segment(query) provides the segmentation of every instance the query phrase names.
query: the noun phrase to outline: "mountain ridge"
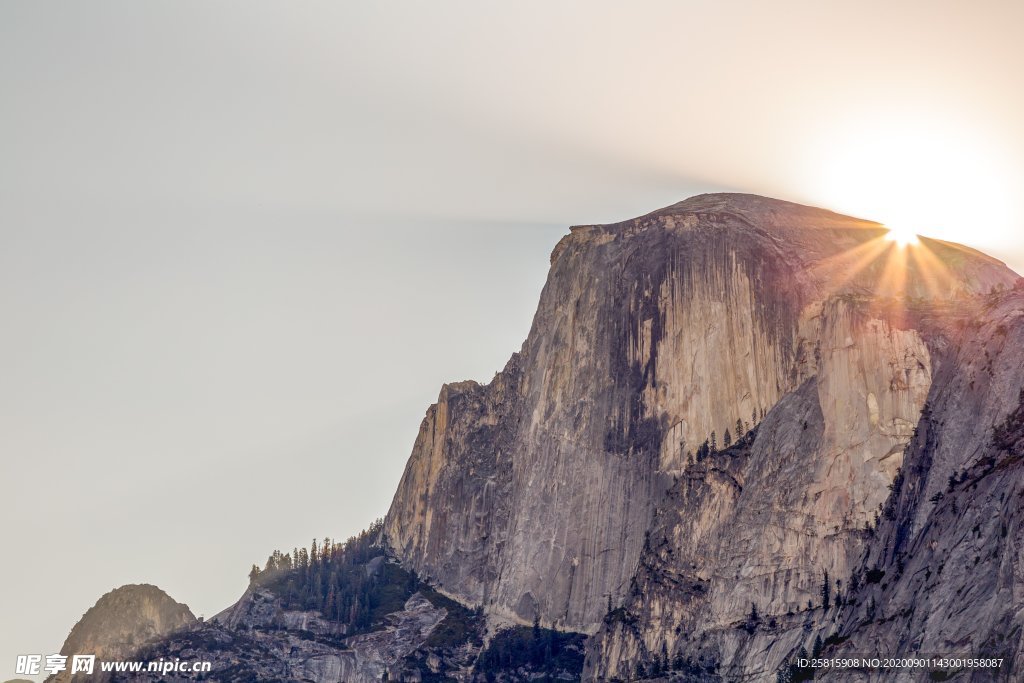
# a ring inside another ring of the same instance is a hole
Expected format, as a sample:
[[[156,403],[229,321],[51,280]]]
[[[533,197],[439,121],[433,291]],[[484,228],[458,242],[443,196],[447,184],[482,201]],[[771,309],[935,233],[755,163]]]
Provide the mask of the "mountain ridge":
[[[776,381],[765,377],[735,393],[729,400],[742,403],[727,420],[720,417],[715,426],[719,434],[737,418],[766,408],[781,395],[781,385],[794,359],[786,357],[799,352],[793,342],[802,335],[797,323],[800,312],[832,297],[854,291],[854,287],[844,284],[834,292],[822,293],[822,284],[832,273],[811,272],[812,264],[800,255],[780,253],[777,240],[796,238],[807,247],[807,221],[823,216],[842,225],[840,229],[830,224],[827,231],[841,230],[855,233],[864,242],[879,241],[881,260],[898,247],[883,242],[884,228],[863,231],[863,221],[792,204],[745,195],[705,195],[678,203],[668,216],[662,210],[639,218],[605,226],[576,227],[555,248],[551,275],[545,288],[531,334],[513,365],[530,365],[531,346],[547,352],[552,337],[560,343],[573,336],[558,363],[546,365],[549,378],[565,367],[604,365],[609,375],[614,373],[602,357],[566,358],[598,337],[620,336],[613,343],[621,342],[622,329],[616,327],[623,318],[634,317],[630,324],[649,327],[626,332],[633,349],[607,349],[600,355],[616,355],[620,374],[632,374],[631,364],[639,375],[632,380],[649,383],[651,373],[657,373],[659,327],[665,311],[657,307],[667,296],[683,301],[687,287],[700,289],[701,311],[688,310],[685,302],[672,313],[693,318],[689,341],[696,342],[706,329],[719,327],[723,308],[745,309],[726,336],[733,340],[743,338],[749,341],[729,359],[739,365],[741,358],[756,358],[749,371],[755,374],[774,364]],[[632,298],[625,311],[605,324],[607,329],[596,329],[594,321],[587,321],[587,328],[573,330],[575,313],[563,311],[562,301],[585,301],[594,282],[598,283],[608,270],[621,279],[632,277],[631,292],[606,286],[604,300]],[[971,277],[951,277],[937,294],[926,289],[921,278],[909,283],[913,293],[948,299],[961,291],[977,293],[997,283],[1008,287],[1015,277],[1007,270],[998,270],[988,263],[968,262]],[[736,196],[746,203],[769,206],[798,211],[798,225],[785,228],[780,236],[716,211],[724,201],[729,209],[735,208]],[[437,405],[443,414],[428,418],[426,426],[433,432],[447,426],[448,403],[455,390],[451,384],[444,389]],[[690,415],[689,423],[704,420],[698,439],[690,439],[692,449],[712,432],[711,417]],[[845,247],[831,237],[813,244],[831,256]],[[636,416],[638,430],[653,429],[652,416]],[[431,491],[430,472],[416,481],[415,489]],[[389,538],[400,551],[406,541],[396,529]],[[707,377],[699,374],[686,377],[684,382],[665,382],[669,384],[705,382]],[[395,502],[414,499],[415,493],[400,488]],[[395,528],[388,523],[402,511],[394,507],[384,525],[387,532]],[[540,328],[560,318],[564,327],[553,331]],[[716,366],[712,350],[703,345],[706,362]],[[588,625],[573,621],[575,627],[595,628],[597,621],[594,615]],[[614,389],[603,385],[593,387],[592,396]],[[642,368],[638,358],[621,358],[635,352],[646,355]],[[752,247],[737,240],[737,234],[758,242]],[[624,262],[638,264],[632,273],[624,273]],[[654,385],[647,386],[651,401],[658,401]],[[576,262],[561,267],[563,260],[576,254]],[[422,456],[436,465],[437,452]],[[718,396],[717,412],[723,411],[725,399]],[[507,397],[512,387],[503,385],[498,391]],[[812,311],[802,325],[812,324],[816,315]],[[530,619],[527,606],[516,617]],[[764,394],[755,401],[742,395]],[[516,384],[514,368],[507,381]],[[721,375],[728,369],[717,363]],[[605,252],[613,252],[612,256],[602,261]],[[621,586],[626,581],[622,577],[614,583]],[[680,256],[673,262],[673,249]],[[415,451],[409,467],[415,466]],[[747,263],[737,268],[738,259]]]
[[[76,654],[93,655],[99,660],[131,659],[136,648],[149,641],[168,635],[197,623],[196,618],[186,605],[175,601],[162,590],[151,584],[127,584],[114,589],[100,597],[92,608],[86,611],[72,629],[59,652],[69,658]],[[71,680],[70,664],[66,670],[46,678],[50,683],[60,683]],[[93,680],[104,680],[108,678],[97,671]]]
[[[1024,586],[1012,573],[1024,532],[1010,503],[1024,481],[1013,419],[1024,380],[1024,291],[1016,274],[991,257],[935,239],[904,248],[886,239],[884,225],[758,195],[702,194],[626,222],[572,227],[551,252],[551,268],[527,339],[489,383],[446,383],[425,416],[378,539],[393,563],[427,587],[486,617],[486,630],[438,649],[429,629],[452,631],[451,621],[410,593],[386,623],[422,625],[417,637],[375,641],[373,656],[332,654],[326,644],[296,645],[296,623],[317,623],[321,639],[338,637],[338,629],[313,612],[290,612],[281,595],[253,588],[230,612],[259,631],[247,630],[246,648],[294,648],[255,678],[296,670],[311,681],[378,680],[382,671],[416,680],[485,680],[473,661],[510,662],[507,655],[482,655],[493,635],[511,623],[589,635],[579,677],[589,680],[765,681],[805,673],[793,668],[799,651],[914,653],[924,646],[1000,653],[1015,667],[1024,667],[1019,649],[993,635],[1023,629],[1015,596]],[[984,528],[997,554],[969,556],[984,592],[973,620],[951,610],[967,576],[953,571],[929,583],[935,621],[913,621],[917,578],[940,565],[935,548],[959,554],[956,538],[979,535],[985,511],[960,488],[974,482],[1001,507],[1002,527]],[[879,616],[911,614],[909,638]],[[882,672],[836,674],[838,680],[897,680]],[[910,576],[909,548],[933,559]],[[207,625],[212,640],[231,639],[229,624]],[[497,674],[510,682],[533,674],[521,668]],[[954,623],[962,635],[956,643],[945,636]],[[1000,563],[1012,567],[1009,580],[993,568]],[[927,680],[923,671],[898,680]]]

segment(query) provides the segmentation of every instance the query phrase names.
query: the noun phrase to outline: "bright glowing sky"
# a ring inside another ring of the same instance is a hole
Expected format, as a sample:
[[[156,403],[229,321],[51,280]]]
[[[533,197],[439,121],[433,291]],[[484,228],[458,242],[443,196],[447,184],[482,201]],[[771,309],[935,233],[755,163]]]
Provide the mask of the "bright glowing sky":
[[[929,235],[967,242],[1024,269],[1024,111],[1021,2],[609,2],[429,3],[105,2],[54,4],[11,0],[0,5],[0,418],[4,580],[0,584],[0,678],[12,677],[14,654],[56,652],[70,626],[100,594],[123,582],[152,581],[208,616],[242,591],[248,566],[274,549],[354,532],[386,510],[423,412],[444,380],[488,379],[524,339],[553,245],[568,224],[628,218],[706,190],[741,190],[821,205]]]

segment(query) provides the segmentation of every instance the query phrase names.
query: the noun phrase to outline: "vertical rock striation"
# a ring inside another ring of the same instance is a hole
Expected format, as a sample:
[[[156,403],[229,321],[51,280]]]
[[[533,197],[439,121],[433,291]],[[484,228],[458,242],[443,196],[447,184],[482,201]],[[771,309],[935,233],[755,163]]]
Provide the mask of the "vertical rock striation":
[[[906,454],[903,470],[885,507],[879,526],[864,550],[854,576],[863,578],[853,601],[835,617],[834,629],[842,640],[833,652],[839,656],[853,652],[879,652],[896,656],[921,654],[1002,658],[1002,668],[961,672],[960,681],[1018,680],[1024,670],[1024,566],[1020,560],[1024,543],[1024,338],[1024,288],[996,294],[977,300],[973,306],[946,311],[934,336],[937,356],[942,359],[925,409]],[[888,681],[883,671],[840,675],[837,680]],[[929,680],[922,673],[906,680]]]
[[[1024,283],[997,260],[958,245],[930,240],[906,249],[886,240],[882,225],[749,194],[701,195],[631,221],[575,228],[557,244],[532,328],[521,349],[487,386],[469,381],[445,385],[426,415],[379,539],[393,557],[386,561],[366,535],[364,604],[392,604],[356,634],[345,630],[322,590],[322,568],[255,582],[238,603],[205,624],[162,636],[194,620],[188,610],[151,587],[127,587],[103,597],[73,630],[62,653],[91,649],[118,657],[147,641],[146,655],[210,660],[217,680],[533,680],[545,676],[584,680],[769,681],[791,674],[801,651],[833,656],[972,655],[1002,659],[1000,670],[853,670],[828,672],[836,681],[1018,680],[1024,668],[1024,515]],[[579,633],[556,655],[559,639],[539,625],[588,634],[584,659]],[[538,619],[535,629],[496,631],[495,627]],[[301,609],[286,600],[296,586],[306,586]]]
[[[998,261],[955,245],[928,240],[908,252],[885,240],[881,225],[767,198],[727,194],[699,196],[640,218],[611,225],[575,227],[554,249],[551,269],[528,340],[488,386],[468,382],[446,385],[425,419],[385,524],[384,540],[402,562],[465,603],[483,605],[491,614],[593,633],[587,675],[598,678],[631,677],[637,664],[661,653],[704,653],[717,665],[766,676],[802,637],[794,616],[820,594],[823,576],[849,577],[859,563],[936,377],[937,305],[1013,284],[1015,276]],[[740,628],[754,603],[764,615],[775,615],[779,633],[758,636]],[[760,648],[756,667],[749,658],[750,647]],[[722,452],[726,439],[742,443]]]

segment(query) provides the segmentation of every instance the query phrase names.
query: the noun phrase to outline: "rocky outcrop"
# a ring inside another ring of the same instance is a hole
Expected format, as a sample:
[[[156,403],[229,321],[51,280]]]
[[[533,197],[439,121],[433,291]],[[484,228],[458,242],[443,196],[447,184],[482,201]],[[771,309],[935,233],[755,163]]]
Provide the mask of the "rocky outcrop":
[[[748,194],[701,195],[625,223],[575,227],[557,244],[532,328],[522,347],[490,383],[448,383],[428,410],[384,525],[364,535],[352,587],[383,568],[385,578],[370,583],[388,609],[346,622],[312,565],[288,563],[289,579],[258,573],[241,601],[205,624],[160,640],[149,654],[216,661],[216,680],[366,681],[400,677],[407,680],[516,681],[545,677],[592,680],[765,681],[810,675],[795,664],[799,654],[983,655],[1003,658],[1000,671],[830,671],[838,681],[1010,679],[1024,669],[1024,574],[1020,562],[1024,489],[1024,286],[1002,263],[965,247],[929,239],[907,249],[887,240],[882,225]],[[583,663],[581,634],[561,639],[543,627],[589,634]]]
[[[93,607],[89,609],[72,629],[59,653],[68,657],[78,654],[95,655],[97,660],[109,661],[131,659],[140,647],[159,638],[188,627],[197,620],[186,605],[176,602],[157,586],[142,584],[122,586],[102,596]],[[65,671],[52,676],[48,680],[57,682],[71,680],[70,667]]]
[[[667,477],[685,472],[687,459],[706,440],[745,429],[813,377],[820,413],[820,433],[804,461],[806,489],[786,492],[797,501],[762,500],[759,504],[814,528],[813,542],[805,533],[781,531],[777,540],[758,531],[730,553],[767,567],[781,552],[791,559],[780,566],[765,607],[784,610],[805,599],[823,568],[846,572],[861,548],[856,536],[885,498],[927,394],[932,374],[929,346],[901,309],[878,305],[891,295],[894,301],[948,299],[1011,284],[1014,275],[995,260],[941,243],[927,243],[928,258],[943,264],[941,271],[884,240],[882,226],[810,208],[747,195],[706,195],[619,225],[575,227],[552,253],[552,266],[528,340],[490,385],[448,384],[426,417],[385,525],[386,541],[406,564],[467,602],[507,616],[593,632],[601,626],[609,596],[616,605],[625,598]],[[762,592],[761,579],[730,592],[715,619],[732,619],[749,606],[748,594]],[[714,565],[706,571],[735,573],[736,567]]]
[[[831,526],[828,510],[858,489],[834,458],[821,459],[820,445],[827,433],[819,373],[777,404],[747,442],[693,465],[680,477],[656,515],[631,596],[608,618],[591,645],[587,676],[601,680],[632,677],[659,665],[681,680],[770,680],[796,660],[798,653],[822,650],[825,657],[910,656],[990,657],[1004,662],[1000,668],[957,671],[958,667],[901,671],[882,669],[829,673],[831,681],[1010,680],[1024,668],[1020,644],[1022,631],[1020,503],[1024,490],[1024,365],[1019,357],[1024,339],[1024,289],[957,302],[922,303],[909,313],[928,344],[930,386],[914,427],[893,421],[906,448],[881,460],[896,459],[895,477],[866,459],[861,465],[886,482],[853,508],[872,511],[872,520]],[[813,472],[827,465],[825,480],[838,491],[822,489]],[[912,373],[915,363],[905,363],[900,374]],[[854,451],[847,443],[842,460]]]
[[[145,671],[115,674],[114,682],[207,680],[228,681],[306,681],[310,683],[374,683],[385,680],[419,683],[426,681],[459,681],[517,683],[545,677],[549,680],[580,680],[585,635],[559,633],[539,628],[495,629],[488,633],[485,616],[449,599],[379,555],[357,567],[374,579],[359,595],[382,614],[365,625],[346,624],[318,609],[297,609],[289,595],[304,593],[317,583],[317,571],[305,567],[267,573],[252,584],[239,601],[206,623],[197,623],[150,643],[135,654],[143,662],[209,663],[209,671]],[[393,605],[398,608],[385,614],[384,605]]]
[[[622,224],[573,228],[552,253],[552,268],[528,339],[490,384],[448,384],[428,412],[384,527],[384,540],[406,565],[468,604],[482,604],[492,615],[593,632],[587,675],[599,679],[628,678],[661,656],[755,680],[768,677],[814,633],[806,618],[820,606],[825,574],[841,584],[859,571],[928,399],[956,340],[950,337],[951,311],[974,306],[984,293],[1012,287],[1017,277],[998,261],[957,245],[927,240],[909,250],[885,240],[883,226],[806,207],[745,195],[705,195]],[[743,436],[744,454],[723,456],[722,446]],[[751,610],[774,624],[771,630],[747,627]],[[951,449],[971,448],[981,436],[960,434]],[[622,618],[607,620],[609,603]]]
[[[997,658],[1003,663],[997,668],[965,670],[955,679],[967,681],[1018,680],[1024,670],[1024,565],[1021,558],[1024,547],[1024,367],[1024,289],[981,298],[972,306],[943,311],[944,331],[934,342],[941,364],[915,435],[906,452],[904,468],[854,576],[859,584],[850,601],[834,618],[838,644],[828,653],[875,652],[897,656],[924,654]],[[863,681],[891,680],[882,672],[846,672],[836,680]],[[905,673],[901,680],[930,680],[924,672]]]
[[[346,638],[338,634],[337,626],[315,611],[284,610],[277,596],[268,591],[255,590],[249,592],[232,610],[232,618],[217,620],[165,639],[152,648],[141,652],[148,662],[163,659],[168,661],[211,662],[211,678],[219,680],[298,680],[316,683],[377,683],[389,671],[397,681],[404,668],[404,659],[418,649],[447,615],[446,610],[434,607],[423,595],[416,593],[408,599],[402,609],[388,616],[381,628],[373,632]],[[117,680],[133,681],[166,680],[166,675],[144,673],[140,675],[124,675]],[[193,678],[186,673],[179,680]]]

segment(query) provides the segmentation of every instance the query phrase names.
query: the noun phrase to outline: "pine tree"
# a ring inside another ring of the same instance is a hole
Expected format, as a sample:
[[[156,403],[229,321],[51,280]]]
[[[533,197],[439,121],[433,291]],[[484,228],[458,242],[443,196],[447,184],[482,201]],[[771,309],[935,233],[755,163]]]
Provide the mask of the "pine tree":
[[[538,613],[534,618],[532,630],[532,639],[530,643],[530,659],[535,665],[539,665],[543,663],[544,655],[539,615]]]
[[[329,619],[335,618],[336,614],[336,595],[333,584],[329,586],[324,606],[324,612]]]
[[[827,569],[824,573],[824,578],[821,590],[821,594],[823,607],[826,611],[830,608],[831,596],[831,585]]]
[[[736,439],[738,440],[748,431],[744,427],[742,421],[738,418],[736,422],[736,427],[735,425],[736,433]]]
[[[712,454],[717,452],[716,432],[712,430],[710,437],[710,451]]]
[[[659,658],[655,656],[652,661],[650,669],[650,673],[652,677],[656,678],[660,677],[662,673],[661,662]]]
[[[732,436],[728,428],[727,428],[723,436],[723,448],[728,449],[732,444]]]

